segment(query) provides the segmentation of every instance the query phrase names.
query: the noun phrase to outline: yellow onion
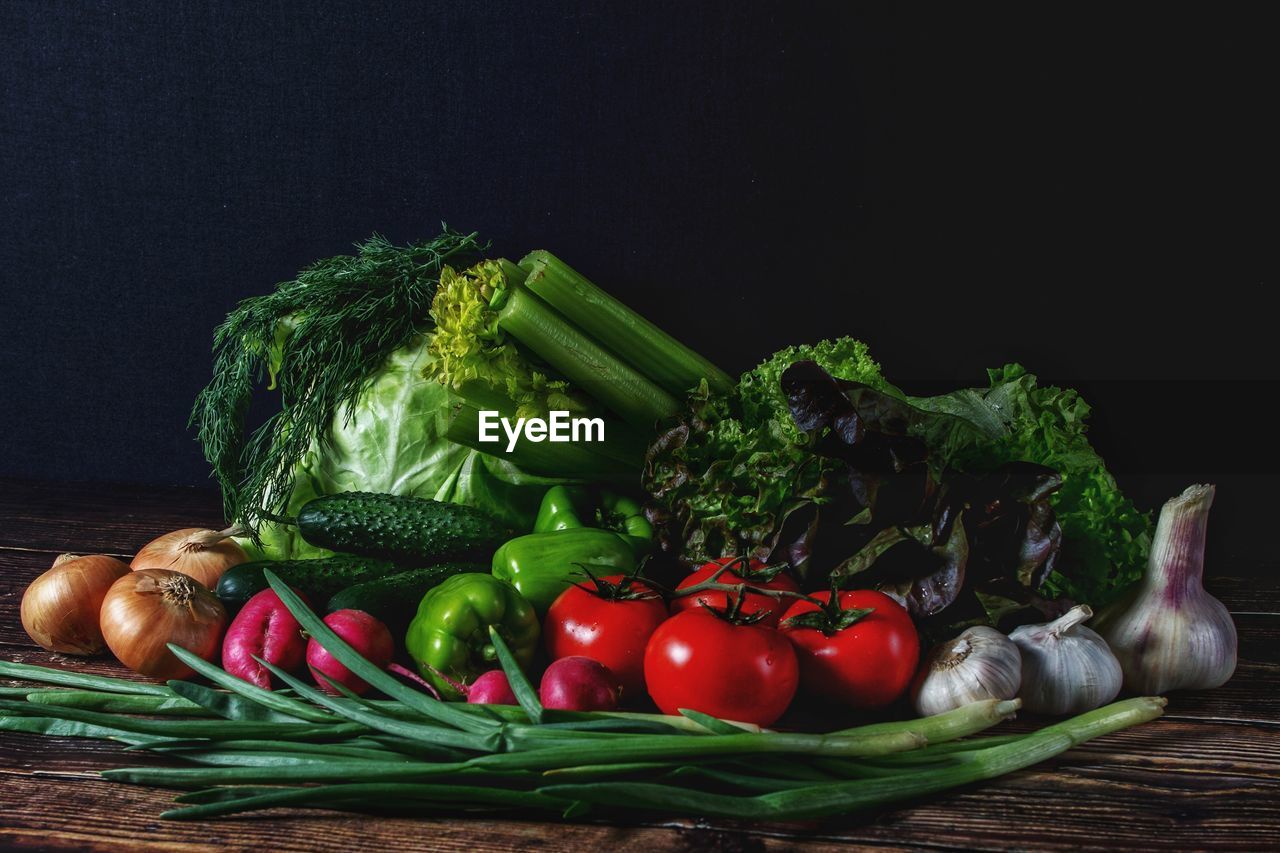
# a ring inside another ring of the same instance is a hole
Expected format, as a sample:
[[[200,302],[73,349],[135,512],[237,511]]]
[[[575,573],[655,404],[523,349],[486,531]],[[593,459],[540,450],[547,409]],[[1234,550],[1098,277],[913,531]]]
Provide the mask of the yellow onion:
[[[99,613],[104,597],[115,581],[130,573],[129,566],[120,560],[104,555],[80,556],[65,554],[57,558],[51,568],[30,584],[22,598],[20,614],[23,627],[32,640],[47,650],[76,655],[93,655],[102,652],[106,647],[99,623]]]
[[[180,572],[194,578],[206,587],[213,588],[226,569],[249,560],[242,548],[230,538],[240,532],[239,528],[233,527],[222,531],[194,528],[183,529],[162,535],[141,548],[130,564],[133,569],[165,569]]]
[[[216,596],[192,577],[175,571],[159,569],[137,569],[120,578],[109,589],[103,601],[100,616],[100,626],[107,645],[120,662],[137,673],[160,680],[190,677],[194,673],[165,646],[174,643],[207,660],[213,660],[219,651],[223,631],[227,623],[227,612]]]

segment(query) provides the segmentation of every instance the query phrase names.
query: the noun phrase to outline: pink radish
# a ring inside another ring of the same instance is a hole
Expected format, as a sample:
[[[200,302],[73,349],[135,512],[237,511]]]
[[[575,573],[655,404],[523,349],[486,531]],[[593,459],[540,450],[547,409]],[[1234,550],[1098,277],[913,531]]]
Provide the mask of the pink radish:
[[[622,688],[616,676],[608,668],[596,661],[582,656],[567,656],[554,661],[546,670],[542,678],[539,690],[541,702],[545,708],[551,709],[581,711],[604,711],[617,709]]]
[[[325,616],[323,622],[362,656],[380,669],[387,669],[394,652],[394,642],[390,632],[382,622],[369,614],[362,611],[346,609],[336,611]],[[344,686],[358,695],[362,695],[370,688],[367,683],[352,673],[319,644],[315,639],[311,637],[306,648],[306,661],[317,683],[323,691],[335,696],[339,693],[327,682],[325,677]]]
[[[259,657],[286,671],[294,671],[301,667],[307,646],[301,627],[273,590],[264,590],[254,595],[241,609],[229,626],[222,643],[222,667],[229,673],[259,687],[270,689],[272,681],[271,673],[254,658]]]
[[[505,673],[500,670],[491,670],[482,674],[467,688],[466,693],[467,702],[477,704],[490,704],[513,705],[518,704]]]

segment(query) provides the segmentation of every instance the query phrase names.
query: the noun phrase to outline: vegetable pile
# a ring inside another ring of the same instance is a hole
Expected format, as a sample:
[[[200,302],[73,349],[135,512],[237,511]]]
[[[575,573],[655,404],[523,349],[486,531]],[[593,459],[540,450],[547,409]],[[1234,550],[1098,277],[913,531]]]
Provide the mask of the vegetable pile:
[[[166,818],[198,818],[282,806],[388,811],[649,812],[792,820],[854,813],[1015,771],[1085,741],[1160,716],[1164,690],[1219,686],[1234,672],[1236,636],[1229,615],[1200,585],[1211,486],[1197,486],[1165,505],[1152,543],[1150,519],[1125,498],[1084,435],[1088,409],[1073,391],[1044,387],[1016,364],[991,373],[989,387],[918,399],[889,383],[863,343],[848,338],[782,350],[736,381],[544,250],[516,262],[488,257],[475,236],[446,231],[433,241],[399,248],[377,237],[241,304],[215,334],[215,374],[192,414],[223,496],[230,528],[174,531],[144,545],[130,565],[102,555],[65,556],[30,586],[22,604],[22,625],[40,647],[69,654],[111,653],[148,683],[0,662],[0,676],[59,686],[3,688],[0,730],[110,739],[195,765],[105,771],[112,780],[189,789]],[[519,425],[561,413],[599,422],[602,441],[483,440],[480,426],[491,413]],[[1029,734],[976,736],[1023,708],[1064,718]],[[263,381],[279,391],[280,410],[249,432],[250,399]]]
[[[489,635],[519,706],[447,704],[406,686],[361,655],[284,584],[269,574],[271,589],[332,660],[391,697],[382,701],[363,700],[336,678],[324,692],[263,661],[293,692],[268,691],[235,677],[175,645],[171,651],[225,693],[188,680],[160,686],[0,662],[0,675],[66,686],[65,690],[30,690],[22,700],[0,699],[0,729],[112,740],[194,763],[194,768],[137,767],[104,771],[106,777],[120,782],[187,789],[163,818],[198,819],[283,806],[384,812],[547,811],[568,816],[632,810],[756,819],[802,819],[862,811],[1008,773],[1058,754],[1077,744],[1160,716],[1163,698],[1128,699],[1024,735],[970,738],[1013,714],[1019,702],[987,700],[930,718],[868,725],[821,735],[767,732],[686,709],[682,716],[556,711],[540,701],[496,629]]]

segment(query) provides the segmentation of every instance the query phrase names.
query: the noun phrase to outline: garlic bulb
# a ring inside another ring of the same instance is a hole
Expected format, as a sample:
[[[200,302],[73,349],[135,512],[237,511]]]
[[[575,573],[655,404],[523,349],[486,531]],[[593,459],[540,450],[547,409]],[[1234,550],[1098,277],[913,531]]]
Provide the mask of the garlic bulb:
[[[1216,490],[1210,485],[1194,485],[1166,503],[1161,511],[1146,573],[1133,592],[1098,617],[1097,630],[1107,640],[1123,671],[1125,688],[1141,695],[1159,695],[1171,690],[1216,688],[1226,682],[1236,669],[1237,635],[1231,616],[1223,604],[1205,592],[1202,585],[1204,552],[1208,513]]]
[[[1056,715],[1075,714],[1094,709],[1111,701],[1119,693],[1123,677],[1120,664],[1102,637],[1082,624],[1094,614],[1087,605],[1078,605],[1052,623],[1018,627],[1008,637],[1018,647],[1022,658],[1022,682],[1018,693],[1025,709],[1037,713]]]
[[[922,717],[942,713],[973,702],[988,699],[1009,700],[1017,695],[1021,679],[1021,660],[1018,647],[997,630],[984,626],[975,626],[966,630],[953,640],[934,646],[917,677],[913,690],[913,705]]]

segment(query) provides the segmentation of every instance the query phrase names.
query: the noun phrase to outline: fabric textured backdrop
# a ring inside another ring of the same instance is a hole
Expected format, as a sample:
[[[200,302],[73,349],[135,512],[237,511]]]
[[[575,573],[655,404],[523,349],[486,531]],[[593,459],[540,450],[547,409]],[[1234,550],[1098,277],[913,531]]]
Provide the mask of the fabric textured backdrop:
[[[1077,385],[1097,406],[1096,440],[1121,472],[1276,471],[1261,420],[1247,416],[1254,400],[1277,396],[1269,314],[1252,306],[1275,272],[1262,247],[1273,237],[1274,157],[1264,80],[1273,69],[1259,23],[1238,12],[1201,15],[1016,11],[931,13],[852,4],[727,2],[561,3],[129,3],[0,1],[0,364],[0,475],[201,485],[208,471],[184,422],[193,396],[209,377],[209,333],[234,303],[377,230],[400,242],[434,234],[439,221],[481,232],[506,256],[545,246],[728,368],[740,371],[782,345],[845,333],[866,339],[890,376],[912,387],[983,382],[983,368],[1018,359],[1048,380]]]

